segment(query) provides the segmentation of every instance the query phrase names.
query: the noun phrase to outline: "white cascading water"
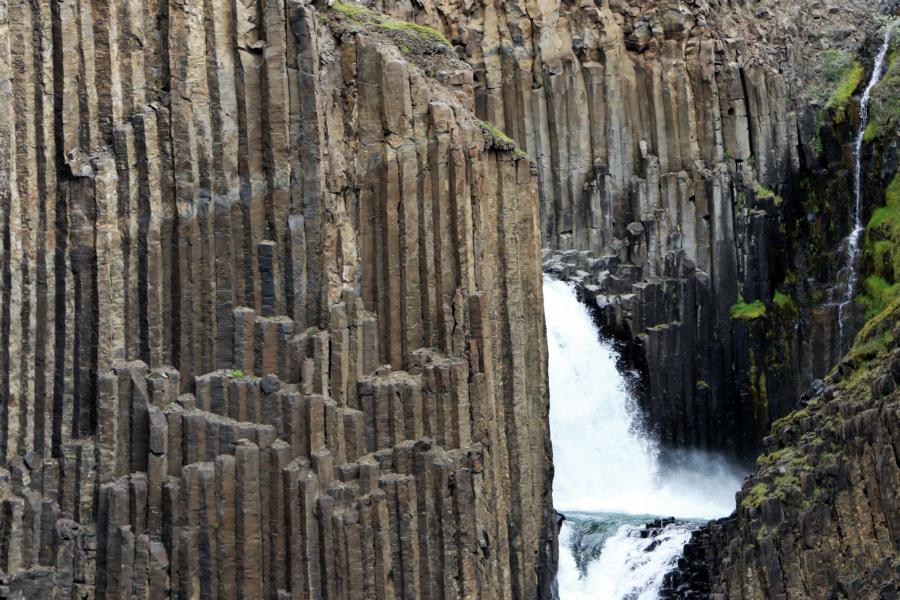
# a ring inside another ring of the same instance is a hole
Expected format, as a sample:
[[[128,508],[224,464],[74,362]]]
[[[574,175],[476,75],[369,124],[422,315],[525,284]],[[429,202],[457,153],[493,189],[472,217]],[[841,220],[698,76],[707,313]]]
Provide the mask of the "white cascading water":
[[[558,584],[560,600],[648,600],[656,597],[665,575],[674,566],[697,521],[730,515],[741,477],[737,470],[719,460],[699,454],[683,457],[676,467],[661,468],[658,448],[639,428],[638,409],[629,392],[626,378],[617,370],[615,350],[601,339],[586,306],[579,302],[570,284],[544,277],[544,297],[549,349],[550,415],[555,471],[553,491],[555,505],[567,518],[561,533]],[[652,540],[641,536],[642,524],[655,518],[675,516],[679,521],[663,525]]]
[[[871,77],[864,91],[860,101],[859,127],[854,144],[854,161],[853,184],[854,210],[853,210],[854,226],[847,240],[847,255],[844,270],[847,275],[843,298],[839,305],[839,311],[838,320],[842,342],[844,325],[844,308],[852,300],[858,278],[857,265],[860,249],[860,239],[864,229],[862,221],[861,157],[865,134],[868,123],[868,111],[871,92],[884,74],[886,59],[890,46],[891,27],[886,27],[883,43],[876,57]]]

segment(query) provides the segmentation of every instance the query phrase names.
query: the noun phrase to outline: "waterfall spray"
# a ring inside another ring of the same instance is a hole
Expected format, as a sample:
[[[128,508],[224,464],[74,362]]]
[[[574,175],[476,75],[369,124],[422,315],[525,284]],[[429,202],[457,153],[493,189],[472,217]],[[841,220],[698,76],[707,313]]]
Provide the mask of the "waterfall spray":
[[[697,522],[683,519],[708,519],[727,515],[734,509],[734,493],[740,485],[741,474],[720,460],[696,452],[685,456],[678,467],[661,465],[658,446],[640,427],[639,408],[630,393],[626,380],[616,367],[617,353],[601,339],[586,306],[579,302],[571,285],[545,277],[544,294],[549,349],[550,415],[555,471],[553,490],[555,506],[567,515],[560,546],[559,600],[641,600],[655,598],[666,573],[673,567]],[[642,524],[654,517],[677,517],[681,520],[663,525],[652,542],[642,535]]]

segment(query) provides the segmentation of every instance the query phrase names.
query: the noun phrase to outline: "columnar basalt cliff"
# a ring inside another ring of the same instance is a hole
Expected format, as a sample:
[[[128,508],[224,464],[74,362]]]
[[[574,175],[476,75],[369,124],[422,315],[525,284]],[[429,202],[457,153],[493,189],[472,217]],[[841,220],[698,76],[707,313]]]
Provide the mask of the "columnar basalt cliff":
[[[473,73],[434,32],[346,8],[298,1],[58,0],[51,2],[0,2],[0,407],[0,598],[547,598],[555,554],[542,304],[538,176],[529,162],[493,137],[474,117]]]
[[[897,541],[900,536],[900,353],[900,300],[865,327],[856,345],[835,371],[803,396],[801,409],[775,424],[752,476],[743,485],[735,515],[708,525],[693,536],[675,573],[668,576],[663,598],[723,597],[739,600],[765,598],[895,598],[900,592],[900,558]]]
[[[839,91],[857,71],[842,60],[857,53],[877,27],[875,15],[890,11],[890,2],[816,2],[713,0],[690,2],[633,2],[607,0],[586,3],[384,2],[382,8],[405,18],[415,18],[445,32],[475,72],[476,113],[507,132],[538,164],[547,271],[577,282],[600,309],[599,317],[608,330],[627,342],[630,360],[645,367],[645,407],[661,439],[671,445],[723,449],[751,459],[771,422],[789,411],[800,392],[837,362],[862,320],[851,305],[842,327],[837,302],[827,293],[844,279],[841,241],[852,229],[851,158],[853,107]],[[760,303],[764,310],[741,310]]]

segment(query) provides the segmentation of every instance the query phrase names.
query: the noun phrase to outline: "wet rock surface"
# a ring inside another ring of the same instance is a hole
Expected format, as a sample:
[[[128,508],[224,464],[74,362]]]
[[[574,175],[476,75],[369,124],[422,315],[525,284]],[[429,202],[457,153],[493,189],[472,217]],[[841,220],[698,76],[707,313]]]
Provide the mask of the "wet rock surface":
[[[896,542],[900,516],[900,457],[900,377],[900,351],[895,340],[900,339],[900,304],[896,304],[863,330],[855,348],[826,380],[806,393],[797,411],[775,424],[754,472],[745,482],[738,496],[736,513],[729,518],[713,522],[694,533],[675,572],[666,577],[665,598],[857,598],[887,599],[900,595],[900,568]]]

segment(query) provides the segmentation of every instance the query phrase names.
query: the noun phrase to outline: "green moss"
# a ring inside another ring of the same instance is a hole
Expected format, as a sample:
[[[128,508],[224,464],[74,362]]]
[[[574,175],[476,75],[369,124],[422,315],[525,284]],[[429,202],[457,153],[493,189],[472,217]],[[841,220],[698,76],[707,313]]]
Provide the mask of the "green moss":
[[[785,425],[792,425],[796,422],[808,416],[810,412],[805,408],[791,413],[777,420],[772,424],[771,431],[776,433],[782,429]]]
[[[753,487],[741,501],[741,506],[746,509],[754,508],[758,508],[766,497],[768,493],[768,486],[764,483],[758,483]]]
[[[453,48],[450,40],[442,33],[430,27],[415,23],[391,18],[374,12],[363,6],[348,2],[337,0],[331,6],[332,10],[343,18],[350,19],[358,23],[376,28],[383,31],[398,35],[402,38],[400,48],[405,55],[414,51],[415,41],[448,48]]]
[[[229,375],[233,378],[240,378],[244,376],[244,372],[241,370],[232,370]]]
[[[796,304],[793,299],[789,295],[785,294],[780,291],[776,291],[773,298],[773,303],[777,308],[781,314],[792,318],[798,316],[798,309]]]
[[[864,271],[866,275],[863,292],[857,301],[867,309],[867,315],[871,317],[878,313],[900,294],[900,174],[897,174],[885,190],[885,205],[876,209],[867,224],[864,249]]]
[[[837,87],[826,104],[826,108],[832,111],[835,123],[841,123],[846,117],[846,109],[852,95],[864,78],[865,72],[861,64],[857,61],[844,73]]]
[[[764,304],[761,300],[757,300],[751,303],[739,302],[732,306],[730,311],[732,319],[747,320],[757,319],[766,315],[766,308]]]
[[[808,88],[808,93],[811,98],[824,107],[816,113],[816,131],[823,124],[829,111],[832,112],[835,122],[842,122],[845,118],[845,109],[853,92],[859,84],[864,75],[862,67],[851,52],[837,48],[831,48],[821,53],[819,63],[815,65],[816,83]],[[817,134],[817,139],[813,143],[818,154],[822,154],[822,144],[821,139]]]
[[[880,134],[879,128],[874,120],[870,120],[864,132],[864,140],[866,143],[870,143],[876,139]]]
[[[772,198],[777,207],[783,203],[783,198],[771,189],[756,181],[754,181],[753,186],[757,199],[765,199]]]
[[[482,130],[487,146],[490,148],[501,151],[508,151],[512,152],[513,157],[517,159],[527,159],[528,157],[526,153],[518,147],[515,141],[511,139],[508,135],[493,124],[487,121],[479,120],[479,124]]]
[[[349,18],[360,20],[367,18],[373,15],[373,13],[365,7],[356,4],[336,1],[331,5],[331,9]]]
[[[813,148],[817,156],[821,156],[824,150],[824,146],[821,134],[817,132],[813,140]]]
[[[442,44],[448,47],[453,46],[445,35],[430,27],[411,22],[385,18],[379,23],[379,27],[386,30],[407,32],[416,35],[420,36],[436,43]]]
[[[856,363],[858,367],[852,378],[859,380],[864,380],[866,375],[866,365],[871,361],[890,351],[896,343],[893,332],[895,325],[900,319],[900,297],[896,297],[875,316],[869,319],[857,335],[853,346],[848,354],[848,358]]]

